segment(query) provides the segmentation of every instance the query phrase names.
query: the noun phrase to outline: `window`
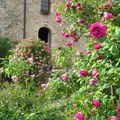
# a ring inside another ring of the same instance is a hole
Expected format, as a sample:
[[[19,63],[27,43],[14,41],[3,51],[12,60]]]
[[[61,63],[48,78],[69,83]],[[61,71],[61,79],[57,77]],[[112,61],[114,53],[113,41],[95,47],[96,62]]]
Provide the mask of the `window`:
[[[41,0],[41,13],[45,14],[49,14],[50,12],[50,0]]]

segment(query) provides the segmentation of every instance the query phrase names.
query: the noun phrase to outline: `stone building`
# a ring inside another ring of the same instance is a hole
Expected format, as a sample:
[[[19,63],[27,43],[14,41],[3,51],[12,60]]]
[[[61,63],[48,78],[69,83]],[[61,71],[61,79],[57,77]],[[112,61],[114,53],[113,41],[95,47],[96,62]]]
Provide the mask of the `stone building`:
[[[0,0],[0,36],[3,36],[11,38],[11,40],[16,41],[20,40],[24,38],[38,38],[43,39],[47,42],[49,43],[49,47],[53,48],[57,46],[59,42],[60,40],[61,42],[63,38],[61,39],[60,31],[61,31],[58,25],[56,23],[55,25],[54,15],[55,9],[56,9],[54,4],[55,0]],[[84,43],[81,44],[81,48],[82,47]]]

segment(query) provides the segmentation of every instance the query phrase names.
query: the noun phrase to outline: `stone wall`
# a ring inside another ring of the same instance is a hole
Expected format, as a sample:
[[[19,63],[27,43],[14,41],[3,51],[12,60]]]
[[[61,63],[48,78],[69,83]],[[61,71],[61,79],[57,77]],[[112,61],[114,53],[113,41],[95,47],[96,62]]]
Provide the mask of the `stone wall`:
[[[23,15],[24,0],[0,0],[0,36],[3,36],[11,38],[13,40],[15,40],[23,38],[23,17],[24,13]]]

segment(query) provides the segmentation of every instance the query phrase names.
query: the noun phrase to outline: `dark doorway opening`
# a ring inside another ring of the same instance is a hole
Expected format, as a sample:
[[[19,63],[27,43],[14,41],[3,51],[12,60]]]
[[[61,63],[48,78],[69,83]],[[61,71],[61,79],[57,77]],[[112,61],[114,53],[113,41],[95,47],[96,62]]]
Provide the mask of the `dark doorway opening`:
[[[50,38],[49,39],[50,31],[48,28],[44,27],[40,28],[39,31],[38,36],[40,40],[45,41],[45,43],[48,43]]]

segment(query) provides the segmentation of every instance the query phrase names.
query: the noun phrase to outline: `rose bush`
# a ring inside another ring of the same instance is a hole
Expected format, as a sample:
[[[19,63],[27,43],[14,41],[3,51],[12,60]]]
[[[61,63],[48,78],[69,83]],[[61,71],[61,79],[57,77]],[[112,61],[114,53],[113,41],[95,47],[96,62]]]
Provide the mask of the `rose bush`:
[[[116,120],[120,119],[119,114],[120,92],[120,81],[119,83],[120,77],[120,58],[119,54],[120,52],[119,29],[120,23],[116,23],[113,21],[119,21],[118,19],[119,13],[114,11],[117,9],[118,11],[118,1],[105,0],[98,0],[100,1],[93,0],[89,0],[87,5],[86,0],[77,1],[79,0],[71,0],[66,2],[66,4],[62,3],[58,7],[57,11],[61,12],[61,20],[63,25],[66,23],[71,23],[70,27],[66,28],[62,31],[62,35],[71,42],[71,36],[76,39],[75,44],[83,36],[88,42],[86,46],[85,50],[83,50],[75,52],[76,56],[73,55],[72,64],[72,69],[69,73],[69,77],[68,77],[67,81],[61,81],[67,84],[67,91],[70,87],[74,91],[66,103],[70,109],[65,110],[67,118],[68,119],[75,117],[74,119],[83,119],[90,120],[88,119],[99,120],[103,120],[107,119],[112,120]],[[84,114],[84,118],[79,118],[79,114],[76,115],[76,112],[80,113],[80,116]],[[66,46],[74,47],[74,43]],[[73,108],[73,103],[77,106]],[[75,35],[72,33],[76,33]]]
[[[12,78],[13,82],[18,82],[24,84],[26,87],[32,85],[31,87],[39,86],[42,83],[46,83],[48,81],[49,73],[50,70],[49,70],[51,62],[50,57],[50,48],[49,50],[48,45],[43,42],[39,40],[29,39],[24,39],[17,45],[16,46],[14,50],[13,48],[12,55],[9,56],[8,64],[6,64],[5,69],[5,71],[6,75]]]

